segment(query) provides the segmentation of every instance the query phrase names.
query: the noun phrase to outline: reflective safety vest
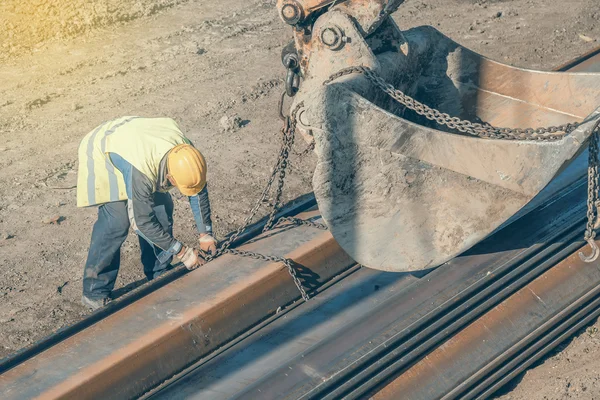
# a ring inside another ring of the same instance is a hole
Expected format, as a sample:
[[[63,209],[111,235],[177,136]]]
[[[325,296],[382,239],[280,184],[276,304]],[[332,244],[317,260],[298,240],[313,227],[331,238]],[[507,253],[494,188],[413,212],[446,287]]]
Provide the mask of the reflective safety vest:
[[[192,144],[183,134],[175,121],[169,118],[148,118],[127,116],[106,122],[93,130],[84,137],[79,146],[79,160],[77,194],[77,207],[83,207],[97,205],[114,201],[127,200],[124,178],[120,171],[116,169],[110,160],[108,153],[116,153],[136,168],[156,185],[158,180],[160,163],[163,158],[171,149],[180,144]]]

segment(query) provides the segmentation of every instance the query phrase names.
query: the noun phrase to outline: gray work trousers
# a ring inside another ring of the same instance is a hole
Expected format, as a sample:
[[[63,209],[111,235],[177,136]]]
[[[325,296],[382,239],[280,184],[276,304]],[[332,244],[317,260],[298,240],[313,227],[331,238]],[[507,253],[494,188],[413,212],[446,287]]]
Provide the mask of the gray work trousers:
[[[128,234],[130,223],[127,208],[127,201],[118,201],[100,205],[98,211],[98,219],[94,225],[87,259],[84,270],[83,281],[83,293],[86,297],[94,299],[108,298],[115,285],[120,264],[120,249]],[[150,280],[159,276],[169,268],[172,257],[161,263],[157,258],[162,251],[138,235],[141,251],[141,260],[146,278]],[[173,221],[173,202],[171,196],[167,193],[158,193],[154,193],[154,209],[156,217],[166,231],[172,235]]]

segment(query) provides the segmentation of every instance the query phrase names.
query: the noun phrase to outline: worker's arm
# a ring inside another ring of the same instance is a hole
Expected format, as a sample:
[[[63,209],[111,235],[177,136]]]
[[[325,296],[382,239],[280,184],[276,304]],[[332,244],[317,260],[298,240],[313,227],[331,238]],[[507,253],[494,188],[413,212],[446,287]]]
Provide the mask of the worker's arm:
[[[205,186],[201,192],[197,195],[189,197],[190,204],[196,223],[198,231],[200,235],[199,240],[200,249],[211,255],[215,255],[217,250],[217,242],[212,233],[211,211],[207,186]]]
[[[110,153],[110,158],[114,165],[123,175],[125,183],[128,200],[127,208],[131,225],[135,232],[149,242],[164,251],[156,256],[160,262],[165,262],[169,257],[177,255],[182,249],[183,245],[175,239],[163,227],[156,216],[154,208],[154,189],[152,181],[120,156],[114,153]]]
[[[197,195],[188,197],[190,204],[194,217],[198,231],[201,235],[206,234],[212,235],[212,230],[211,211],[208,193],[207,184],[202,191]]]

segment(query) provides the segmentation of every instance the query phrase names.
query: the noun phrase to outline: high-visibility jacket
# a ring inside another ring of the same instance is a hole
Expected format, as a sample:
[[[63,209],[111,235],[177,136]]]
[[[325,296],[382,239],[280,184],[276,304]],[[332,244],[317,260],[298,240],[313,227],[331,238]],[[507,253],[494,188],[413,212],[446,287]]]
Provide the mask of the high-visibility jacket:
[[[106,122],[93,130],[84,137],[79,147],[79,162],[77,192],[77,207],[83,207],[97,205],[114,201],[127,200],[125,184],[123,177],[119,170],[115,168],[107,153],[116,153],[145,175],[156,185],[158,180],[160,163],[163,158],[171,149],[180,144],[190,144],[189,140],[183,134],[175,121],[169,118],[148,118],[129,116]]]

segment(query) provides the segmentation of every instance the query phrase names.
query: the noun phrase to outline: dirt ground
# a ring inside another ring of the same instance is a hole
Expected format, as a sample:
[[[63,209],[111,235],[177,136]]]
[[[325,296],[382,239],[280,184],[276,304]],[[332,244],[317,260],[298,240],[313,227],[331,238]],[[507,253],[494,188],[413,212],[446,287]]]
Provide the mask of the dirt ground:
[[[279,147],[277,108],[284,72],[279,60],[281,47],[291,39],[290,31],[277,17],[274,0],[100,0],[3,0],[0,6],[0,260],[0,358],[87,314],[80,304],[82,271],[96,210],[75,208],[75,189],[78,143],[85,134],[105,120],[125,115],[172,116],[206,156],[209,167],[209,185],[217,234],[221,236],[241,223],[265,182]],[[402,29],[429,23],[455,40],[491,58],[523,67],[549,69],[600,45],[600,3],[596,0],[478,0],[408,0],[394,16]],[[502,399],[527,399],[600,398],[600,366],[596,325],[576,337],[566,348],[527,373]],[[293,157],[287,182],[286,201],[311,190],[314,155]],[[132,234],[122,249],[122,266],[117,287],[143,279],[136,239]],[[188,205],[176,194],[176,237],[189,244],[195,244],[194,222]],[[219,122],[225,115],[245,122],[225,130]]]

